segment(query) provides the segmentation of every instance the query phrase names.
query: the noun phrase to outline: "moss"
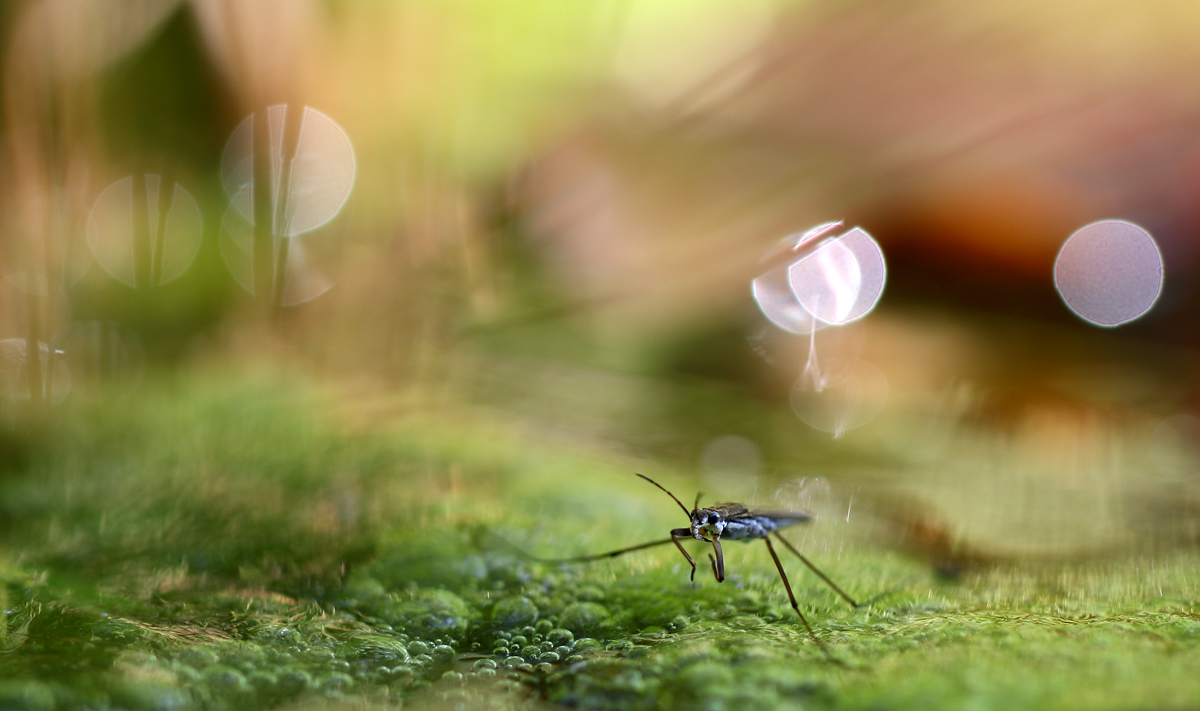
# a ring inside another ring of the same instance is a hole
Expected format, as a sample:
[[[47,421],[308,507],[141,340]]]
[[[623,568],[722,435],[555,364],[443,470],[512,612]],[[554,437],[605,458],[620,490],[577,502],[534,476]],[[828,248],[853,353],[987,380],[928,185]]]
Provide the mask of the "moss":
[[[537,607],[526,597],[518,595],[499,600],[494,606],[492,612],[492,618],[495,624],[503,628],[516,628],[531,625],[536,621],[539,613]]]
[[[198,381],[154,389],[121,407],[78,405],[64,412],[53,437],[60,447],[39,449],[0,485],[6,532],[3,567],[0,707],[41,709],[256,709],[347,700],[368,706],[465,703],[487,709],[549,702],[590,709],[1098,708],[1188,706],[1200,701],[1200,626],[1195,605],[1200,579],[1190,552],[1051,568],[999,567],[946,582],[920,564],[865,545],[819,559],[830,574],[872,605],[852,610],[793,560],[787,562],[799,604],[842,665],[827,662],[792,612],[770,559],[762,546],[727,546],[729,580],[693,582],[670,545],[588,565],[539,564],[513,551],[516,545],[549,557],[605,549],[618,531],[621,544],[660,538],[679,516],[648,491],[645,500],[623,498],[629,467],[547,443],[513,446],[503,428],[455,421],[351,432],[333,404],[308,389]]]

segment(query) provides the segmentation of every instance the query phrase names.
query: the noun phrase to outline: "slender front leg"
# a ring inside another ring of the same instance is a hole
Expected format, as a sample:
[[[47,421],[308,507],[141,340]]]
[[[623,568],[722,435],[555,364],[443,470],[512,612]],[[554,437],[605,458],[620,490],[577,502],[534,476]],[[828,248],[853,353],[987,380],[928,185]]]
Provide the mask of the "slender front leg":
[[[861,606],[845,592],[826,575],[813,564],[791,544],[788,540],[784,538],[776,531],[775,536],[792,552],[813,572],[827,584],[832,589],[856,609]]]
[[[522,556],[538,562],[552,564],[586,562],[616,557],[625,554],[673,542],[671,538],[658,540],[632,546],[603,553],[566,558],[552,559],[532,556],[516,546],[502,539],[496,538]]]
[[[680,528],[671,530],[671,540],[682,554],[690,565],[691,569],[689,580],[693,582],[696,569],[696,564],[692,558],[683,547],[679,540],[682,537],[691,537],[691,529]]]
[[[717,583],[723,582],[725,578],[724,571],[723,552],[718,538],[714,538],[711,542],[715,552],[715,561],[710,558]]]
[[[842,664],[830,652],[824,644],[816,635],[806,618],[800,610],[783,567],[768,537],[762,538],[766,544],[783,582],[792,607],[798,616],[811,637],[829,661],[838,664]]]

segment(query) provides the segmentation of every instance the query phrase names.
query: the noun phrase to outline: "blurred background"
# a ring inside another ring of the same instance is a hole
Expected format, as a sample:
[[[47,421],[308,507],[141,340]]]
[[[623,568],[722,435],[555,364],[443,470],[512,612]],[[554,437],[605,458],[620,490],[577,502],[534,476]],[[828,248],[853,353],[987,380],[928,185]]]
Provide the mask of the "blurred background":
[[[927,557],[947,572],[995,560],[1091,556],[1195,544],[1200,533],[1196,283],[1200,221],[1200,7],[1190,2],[870,2],[611,0],[577,4],[546,0],[403,0],[369,3],[340,0],[27,0],[0,5],[0,362],[7,447],[74,398],[136,397],[150,374],[268,366],[343,387],[362,418],[417,418],[444,412],[490,412],[537,436],[627,457],[633,466],[691,476],[716,498],[795,506],[798,480],[825,478],[836,516],[863,522],[867,534]],[[784,237],[836,219],[867,230],[881,246],[889,270],[881,302],[865,319],[809,337],[774,328],[751,298],[763,255]],[[1102,329],[1074,315],[1054,289],[1054,260],[1068,235],[1103,218],[1128,219],[1154,235],[1165,270],[1162,295],[1142,319]],[[836,402],[857,427],[812,427],[794,390],[817,349],[822,358],[870,363],[859,387]]]

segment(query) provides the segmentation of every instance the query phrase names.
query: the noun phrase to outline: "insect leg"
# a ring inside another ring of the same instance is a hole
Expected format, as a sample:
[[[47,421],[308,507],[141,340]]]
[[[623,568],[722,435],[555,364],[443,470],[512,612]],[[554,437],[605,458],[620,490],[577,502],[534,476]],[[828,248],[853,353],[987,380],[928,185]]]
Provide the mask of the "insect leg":
[[[546,558],[541,558],[530,555],[515,545],[496,537],[496,539],[501,541],[524,557],[537,562],[549,564],[585,562],[615,557],[627,553],[666,544],[672,542],[672,538],[657,540],[603,553],[567,558],[552,559]]]
[[[824,644],[817,636],[802,612],[801,612],[783,567],[768,536],[763,538],[767,546],[783,582],[791,604],[810,636],[830,662],[841,663],[835,658]]]
[[[719,584],[725,580],[724,570],[723,552],[718,538],[713,538],[712,543],[716,555],[715,562],[710,556],[710,561],[712,561],[713,569],[715,577]]]
[[[689,580],[693,582],[696,569],[696,565],[693,559],[683,547],[679,540],[680,537],[690,537],[691,533],[690,529],[679,528],[671,530],[671,540],[687,560],[691,568]]]
[[[813,572],[829,586],[833,590],[855,608],[861,606],[836,584],[793,546],[788,540],[784,538],[776,531],[775,536],[792,552]]]

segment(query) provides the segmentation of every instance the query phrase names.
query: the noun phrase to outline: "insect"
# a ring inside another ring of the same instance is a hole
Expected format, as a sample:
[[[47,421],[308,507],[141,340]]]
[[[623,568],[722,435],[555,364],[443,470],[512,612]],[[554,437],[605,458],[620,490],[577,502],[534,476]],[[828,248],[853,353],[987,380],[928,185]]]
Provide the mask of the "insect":
[[[703,508],[699,506],[702,493],[698,494],[690,512],[675,495],[652,479],[642,474],[636,474],[666,493],[675,501],[689,518],[690,526],[671,530],[670,537],[598,554],[563,559],[541,560],[555,563],[584,562],[615,557],[628,553],[670,543],[674,544],[687,561],[691,568],[689,579],[694,581],[697,564],[680,541],[691,538],[711,544],[713,551],[708,557],[716,582],[724,582],[725,574],[722,540],[743,541],[763,540],[775,564],[793,608],[809,635],[826,657],[832,661],[837,661],[817,635],[800,609],[783,566],[771,540],[772,535],[800,559],[804,564],[842,598],[855,608],[861,606],[817,567],[792,544],[779,533],[778,529],[812,520],[812,514],[802,511],[754,511],[739,503],[719,503]]]

